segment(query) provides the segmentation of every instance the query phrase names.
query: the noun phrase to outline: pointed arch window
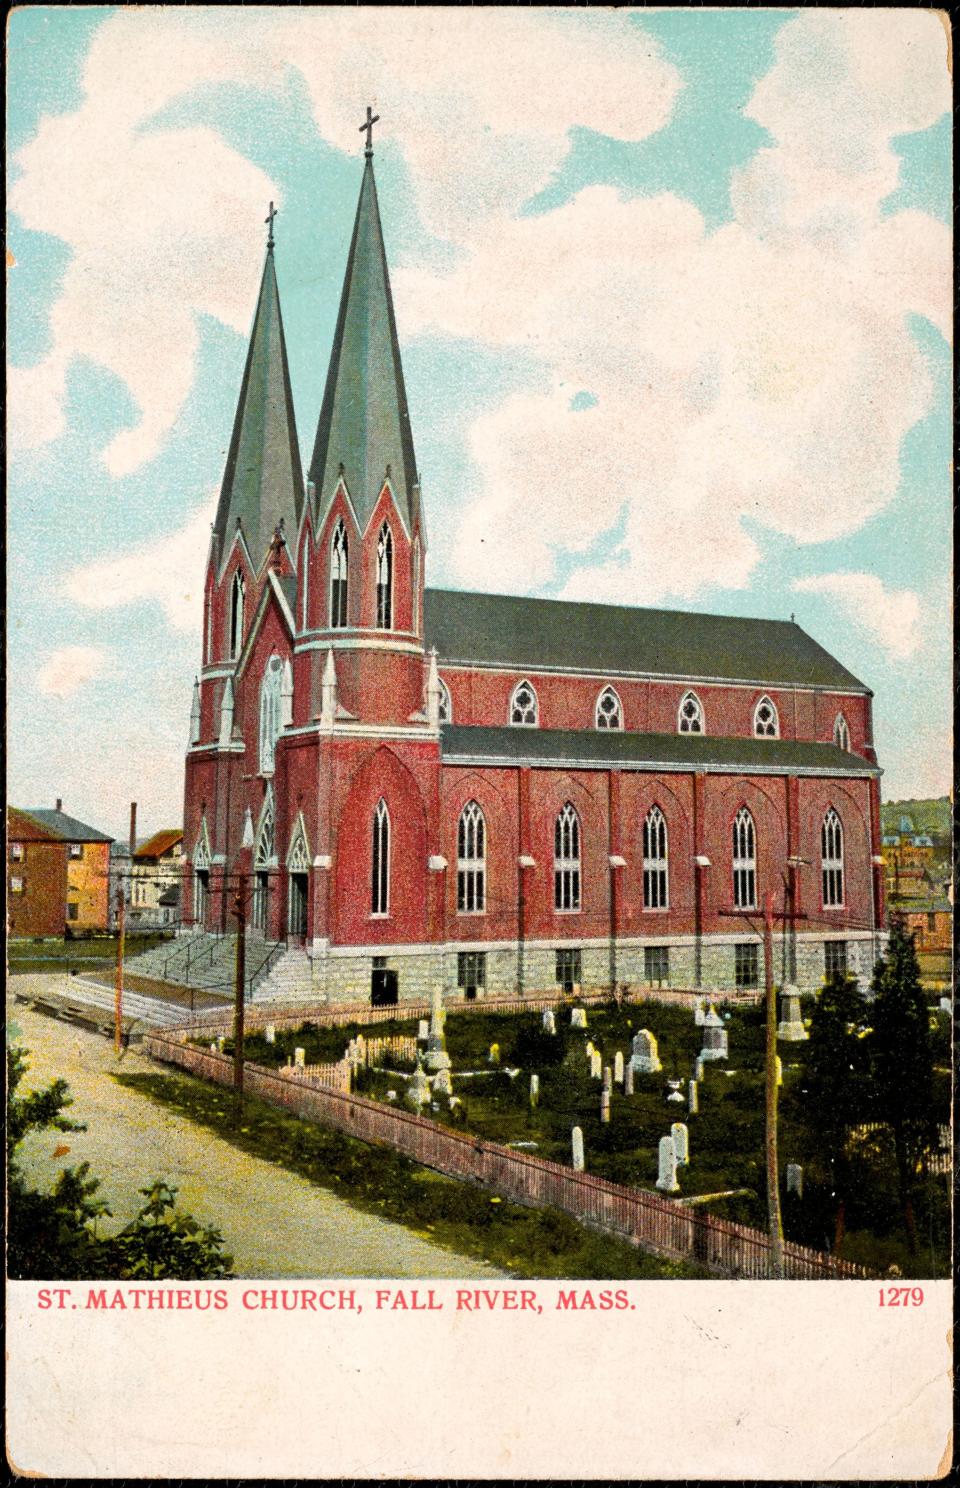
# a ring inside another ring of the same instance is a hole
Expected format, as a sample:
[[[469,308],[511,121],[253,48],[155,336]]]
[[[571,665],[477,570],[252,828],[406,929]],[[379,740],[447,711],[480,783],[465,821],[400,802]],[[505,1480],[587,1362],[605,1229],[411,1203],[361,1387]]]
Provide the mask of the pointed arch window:
[[[309,569],[310,547],[309,537],[306,537],[303,543],[300,573],[300,580],[302,587],[301,629],[305,631],[308,627],[309,609]]]
[[[844,852],[842,823],[835,809],[830,807],[824,817],[821,830],[822,878],[823,904],[825,908],[841,907],[844,902]]]
[[[390,841],[391,831],[389,814],[385,801],[382,797],[375,810],[373,819],[372,848],[371,911],[373,915],[387,915],[389,911],[390,885]]]
[[[643,826],[643,892],[644,908],[648,910],[666,910],[669,904],[668,855],[668,837],[666,821],[659,807],[654,805],[647,814]]]
[[[448,686],[441,677],[439,681],[439,692],[438,713],[440,723],[445,724],[452,723],[453,719],[452,701]]]
[[[850,752],[850,734],[848,725],[844,715],[841,713],[837,715],[834,726],[834,741],[835,745],[845,751]]]
[[[738,811],[733,824],[733,894],[735,907],[745,909],[756,908],[756,846],[754,822],[748,809],[744,807]]]
[[[526,681],[521,681],[515,688],[511,697],[509,715],[511,725],[537,727],[539,722],[538,701],[536,693],[532,685]]]
[[[241,649],[243,637],[244,619],[245,584],[241,573],[238,569],[234,575],[231,590],[230,625],[230,659],[236,659]]]
[[[343,628],[347,626],[348,602],[348,563],[349,553],[347,531],[344,523],[341,518],[337,523],[331,542],[330,589],[330,628]]]
[[[759,700],[754,710],[753,727],[755,736],[775,738],[779,737],[779,722],[777,710],[773,702],[767,695]]]
[[[614,688],[608,686],[602,690],[597,700],[595,714],[595,721],[597,729],[609,729],[618,730],[623,728],[622,706],[620,698]]]
[[[703,708],[699,698],[693,691],[687,691],[681,700],[678,712],[678,733],[699,734],[704,733],[704,717]]]
[[[260,773],[264,775],[272,775],[274,768],[275,746],[282,729],[284,666],[279,656],[272,654],[266,665],[260,691],[260,747],[259,751]]]
[[[254,853],[254,865],[252,907],[252,924],[254,929],[265,933],[269,923],[270,871],[276,866],[275,851],[275,822],[272,789],[268,790],[261,813]]]
[[[411,613],[414,632],[419,633],[421,626],[421,546],[419,536],[414,539],[413,550],[413,568],[412,573],[413,581]]]
[[[388,523],[384,522],[379,533],[377,545],[376,571],[377,577],[376,591],[377,601],[377,629],[392,629],[393,617],[393,543],[392,534]]]
[[[193,917],[196,924],[204,928],[209,908],[210,894],[210,872],[211,858],[206,818],[202,817],[193,859]]]
[[[555,909],[570,913],[581,909],[581,826],[579,816],[571,803],[567,802],[556,818],[555,829]]]
[[[464,807],[458,820],[457,865],[457,913],[481,913],[485,911],[486,844],[486,830],[483,812],[475,800],[471,800]]]

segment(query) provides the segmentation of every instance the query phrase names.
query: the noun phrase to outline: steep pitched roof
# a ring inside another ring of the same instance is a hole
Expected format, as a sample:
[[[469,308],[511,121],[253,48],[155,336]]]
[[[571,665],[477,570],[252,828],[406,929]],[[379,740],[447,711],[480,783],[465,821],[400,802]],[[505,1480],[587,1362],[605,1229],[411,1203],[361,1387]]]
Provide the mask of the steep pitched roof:
[[[505,666],[521,671],[566,670],[595,675],[637,674],[696,680],[740,681],[763,686],[811,686],[869,692],[862,683],[795,623],[654,609],[431,589],[425,590],[424,627],[427,648],[436,647],[441,663],[462,662]]]
[[[14,841],[33,841],[63,843],[64,839],[57,833],[36,820],[34,815],[26,812],[22,809],[10,806],[7,810],[7,830],[8,838]]]
[[[24,813],[60,840],[66,842],[113,842],[113,838],[68,815],[61,811],[38,808],[23,808]]]
[[[171,850],[183,840],[183,831],[179,828],[174,829],[164,829],[155,833],[138,847],[134,855],[135,860],[155,860]]]
[[[317,513],[322,513],[335,492],[340,466],[362,529],[367,525],[382,486],[386,468],[390,466],[392,484],[403,515],[412,527],[418,506],[417,471],[372,161],[366,160],[326,384],[309,474],[316,491]]]
[[[877,766],[832,744],[778,739],[715,737],[686,734],[644,734],[625,731],[553,730],[518,727],[477,727],[446,725],[441,730],[444,763],[481,763],[529,761],[533,765],[549,766],[572,763],[585,767],[617,766],[658,769],[681,768],[707,768],[766,773],[806,773],[840,775],[878,775]]]
[[[214,525],[218,563],[228,549],[239,522],[255,564],[262,564],[278,523],[283,520],[286,532],[293,541],[303,504],[303,478],[272,247],[267,254]]]

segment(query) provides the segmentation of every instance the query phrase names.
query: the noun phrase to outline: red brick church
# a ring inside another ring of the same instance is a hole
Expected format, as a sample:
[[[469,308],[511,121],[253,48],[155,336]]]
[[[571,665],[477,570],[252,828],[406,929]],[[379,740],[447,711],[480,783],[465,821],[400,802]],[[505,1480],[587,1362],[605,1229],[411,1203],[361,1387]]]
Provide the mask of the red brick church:
[[[245,887],[250,933],[287,946],[272,987],[340,999],[418,996],[440,983],[445,995],[617,984],[719,989],[763,984],[762,916],[766,895],[774,895],[776,979],[814,988],[836,966],[868,978],[884,920],[878,777],[868,689],[795,623],[426,588],[427,533],[369,141],[322,407],[304,488],[276,276],[273,223],[213,532],[205,585],[201,670],[194,691],[185,785],[185,920],[199,928],[231,931],[236,890]]]

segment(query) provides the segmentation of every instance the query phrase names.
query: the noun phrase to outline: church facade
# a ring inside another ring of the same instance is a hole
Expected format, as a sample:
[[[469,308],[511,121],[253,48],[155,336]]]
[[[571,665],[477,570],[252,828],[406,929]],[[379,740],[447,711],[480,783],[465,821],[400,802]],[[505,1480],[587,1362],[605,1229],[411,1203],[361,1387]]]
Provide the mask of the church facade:
[[[287,945],[303,991],[329,1000],[421,996],[440,984],[446,996],[616,985],[722,989],[763,985],[763,914],[773,913],[775,979],[814,988],[837,966],[868,980],[884,924],[878,766],[872,740],[871,691],[794,623],[428,589],[427,533],[369,143],[330,363],[307,479],[303,479],[276,276],[272,227],[204,581],[202,665],[194,689],[185,777],[183,912],[186,925],[230,932],[241,898],[250,934]]]

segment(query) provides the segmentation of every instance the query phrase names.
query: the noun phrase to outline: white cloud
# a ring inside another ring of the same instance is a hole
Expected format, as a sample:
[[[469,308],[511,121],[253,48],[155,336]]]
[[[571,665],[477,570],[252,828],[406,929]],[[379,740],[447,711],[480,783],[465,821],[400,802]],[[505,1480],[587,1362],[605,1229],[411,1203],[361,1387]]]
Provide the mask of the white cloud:
[[[64,239],[72,254],[50,316],[51,348],[35,367],[12,370],[9,387],[11,441],[33,449],[63,434],[66,376],[76,358],[87,358],[122,379],[139,408],[138,422],[119,433],[102,453],[106,468],[119,478],[156,456],[189,394],[195,372],[198,316],[209,315],[245,333],[263,244],[260,223],[267,198],[280,199],[280,188],[211,129],[152,123],[162,111],[204,85],[234,83],[266,93],[282,89],[294,69],[307,85],[319,133],[341,149],[357,148],[357,99],[370,97],[384,117],[378,132],[401,143],[427,227],[447,238],[465,237],[477,217],[507,217],[548,181],[568,151],[568,129],[577,124],[640,140],[666,123],[680,80],[653,40],[623,14],[596,18],[556,11],[250,8],[195,8],[121,9],[95,32],[83,72],[84,101],[74,113],[44,116],[35,137],[18,153],[9,204],[25,227]]]
[[[76,568],[65,576],[64,585],[68,596],[85,607],[96,610],[105,610],[145,601],[153,601],[161,606],[170,625],[177,631],[198,634],[202,623],[204,569],[209,548],[211,522],[215,513],[216,499],[212,497],[205,505],[195,511],[181,528],[162,538],[148,542],[136,549]]]
[[[797,592],[826,594],[835,600],[848,620],[866,632],[895,660],[905,660],[914,655],[921,645],[921,607],[918,595],[910,589],[895,590],[887,588],[876,575],[860,572],[810,576],[795,580],[792,587]]]
[[[37,690],[44,695],[58,697],[68,697],[101,674],[108,655],[102,648],[82,645],[69,645],[55,650],[50,653],[37,672],[36,677]]]

